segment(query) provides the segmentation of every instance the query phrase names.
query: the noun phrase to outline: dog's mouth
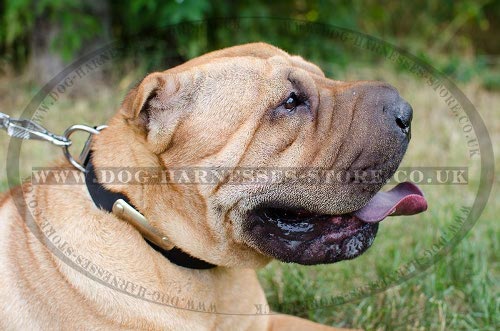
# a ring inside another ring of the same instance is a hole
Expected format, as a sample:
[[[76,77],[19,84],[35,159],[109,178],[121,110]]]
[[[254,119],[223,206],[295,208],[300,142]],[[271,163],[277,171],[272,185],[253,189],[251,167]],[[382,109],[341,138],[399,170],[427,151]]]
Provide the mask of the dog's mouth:
[[[303,264],[310,264],[331,263],[348,259],[352,259],[360,255],[371,246],[378,230],[378,223],[388,216],[416,214],[427,210],[427,203],[421,190],[414,184],[406,182],[398,185],[388,192],[379,192],[361,209],[347,214],[337,215],[318,214],[304,209],[293,209],[266,207],[258,207],[249,213],[249,244],[263,253],[285,262],[293,262]]]

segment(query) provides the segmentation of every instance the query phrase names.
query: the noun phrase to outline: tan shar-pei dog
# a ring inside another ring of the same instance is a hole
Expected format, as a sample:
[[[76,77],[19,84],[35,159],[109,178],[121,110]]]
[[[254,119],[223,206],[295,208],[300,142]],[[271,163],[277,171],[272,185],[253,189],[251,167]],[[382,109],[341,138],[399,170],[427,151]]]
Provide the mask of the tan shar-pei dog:
[[[426,204],[419,189],[411,183],[401,183],[389,192],[378,192],[398,167],[409,143],[412,109],[389,84],[370,81],[343,82],[326,78],[316,65],[264,43],[255,43],[215,51],[163,72],[151,73],[127,95],[121,107],[103,130],[92,136],[91,151],[86,163],[85,183],[70,182],[60,185],[53,170],[43,183],[30,181],[0,196],[0,328],[7,330],[334,330],[329,327],[296,317],[270,312],[255,271],[274,259],[307,265],[331,263],[359,256],[372,244],[380,221],[388,215],[410,215],[425,210]],[[134,183],[122,184],[124,173],[116,174],[126,168]],[[61,160],[56,167],[84,175]],[[334,176],[318,176],[318,170]]]

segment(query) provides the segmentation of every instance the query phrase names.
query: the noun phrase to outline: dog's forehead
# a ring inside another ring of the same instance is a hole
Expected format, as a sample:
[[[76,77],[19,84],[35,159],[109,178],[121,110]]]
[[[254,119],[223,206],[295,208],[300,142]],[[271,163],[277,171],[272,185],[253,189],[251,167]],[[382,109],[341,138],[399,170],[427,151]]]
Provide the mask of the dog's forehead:
[[[203,55],[192,60],[187,62],[186,64],[192,63],[197,65],[202,63],[209,62],[213,60],[221,58],[246,57],[254,57],[263,59],[267,59],[271,57],[277,56],[290,57],[290,55],[284,51],[274,46],[268,44],[262,43],[252,43],[248,44],[240,45],[214,51]]]
[[[175,71],[181,71],[226,58],[249,57],[253,57],[261,59],[274,61],[276,63],[286,64],[303,69],[316,75],[324,76],[324,74],[319,67],[305,60],[299,56],[293,56],[282,50],[274,46],[264,43],[250,43],[231,47],[211,52],[191,60],[175,68]]]

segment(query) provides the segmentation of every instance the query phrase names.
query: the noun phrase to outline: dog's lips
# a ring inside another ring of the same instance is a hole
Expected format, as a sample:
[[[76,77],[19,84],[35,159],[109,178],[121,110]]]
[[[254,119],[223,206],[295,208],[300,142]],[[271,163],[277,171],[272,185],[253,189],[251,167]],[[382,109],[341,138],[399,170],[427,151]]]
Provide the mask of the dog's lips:
[[[286,262],[293,262],[307,265],[336,262],[357,257],[370,247],[375,237],[378,227],[378,223],[365,223],[353,215],[326,215],[310,214],[306,217],[296,218],[284,218],[286,211],[267,209],[261,209],[251,213],[248,231],[250,245],[264,254]]]
[[[292,211],[280,209],[269,208],[256,211],[253,215],[262,225],[267,226],[271,225],[269,231],[273,237],[280,237],[286,240],[301,242],[312,240],[320,236],[328,236],[328,241],[340,241],[352,236],[363,226],[370,225],[362,221],[353,215],[325,215],[310,213],[303,210]]]
[[[388,192],[379,192],[362,208],[351,213],[339,215],[329,215],[313,213],[302,209],[298,210],[290,210],[279,208],[260,208],[250,212],[250,244],[265,254],[272,256],[286,262],[294,262],[304,264],[333,263],[342,260],[355,258],[360,255],[370,247],[378,230],[378,223],[388,216],[405,215],[412,215],[427,210],[427,203],[422,193],[418,187],[411,183],[406,182],[398,185]]]

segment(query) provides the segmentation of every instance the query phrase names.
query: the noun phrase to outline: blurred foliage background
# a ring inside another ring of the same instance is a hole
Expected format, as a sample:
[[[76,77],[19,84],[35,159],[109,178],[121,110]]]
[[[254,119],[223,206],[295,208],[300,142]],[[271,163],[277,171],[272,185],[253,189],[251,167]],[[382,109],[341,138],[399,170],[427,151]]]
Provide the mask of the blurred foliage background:
[[[256,23],[252,20],[241,20],[238,29],[228,29],[225,22],[217,19],[231,17],[265,17],[293,19],[308,22],[320,22],[364,32],[383,39],[403,48],[425,60],[432,60],[433,66],[460,82],[467,82],[480,76],[481,84],[488,89],[500,89],[500,40],[500,1],[484,0],[431,0],[407,2],[401,5],[398,1],[353,0],[318,0],[308,1],[302,0],[269,2],[257,0],[230,1],[186,0],[153,1],[147,0],[117,1],[113,0],[0,0],[0,57],[5,65],[13,66],[17,71],[29,68],[35,71],[33,76],[41,81],[50,79],[74,58],[108,41],[114,41],[132,52],[137,51],[137,41],[145,42],[140,51],[147,63],[141,63],[147,70],[162,65],[166,58],[175,54],[180,62],[210,50],[249,41],[263,40],[276,44],[285,49],[296,48],[296,44],[304,42],[300,32],[284,34],[274,20],[263,20]],[[336,70],[342,70],[351,63],[351,53],[325,42],[323,37],[316,40],[312,37],[307,40],[307,57],[314,61],[326,57],[335,58]],[[207,21],[204,32],[176,34],[165,31],[166,27],[186,21]],[[153,41],[149,46],[145,40]]]
[[[152,1],[148,0],[117,1],[113,0],[0,0],[0,111],[17,118],[43,86],[66,67],[86,54],[111,43],[120,49],[119,56],[88,75],[56,100],[50,108],[50,116],[39,117],[41,124],[59,134],[75,122],[93,125],[105,123],[118,108],[126,92],[148,72],[164,69],[211,50],[252,41],[266,41],[316,63],[331,77],[342,80],[372,79],[383,80],[393,84],[414,108],[413,135],[403,166],[468,166],[472,183],[464,186],[444,185],[422,187],[430,203],[428,211],[404,220],[383,222],[375,245],[359,258],[334,265],[305,267],[274,262],[258,273],[272,308],[331,325],[378,330],[500,330],[500,266],[498,255],[500,248],[498,216],[500,212],[499,175],[491,179],[495,184],[488,206],[473,229],[452,252],[422,274],[381,293],[332,308],[305,307],[305,303],[334,295],[344,295],[354,288],[389,275],[433,245],[459,212],[462,202],[467,206],[476,194],[478,160],[470,160],[466,147],[467,141],[444,100],[427,84],[377,52],[366,51],[335,39],[324,32],[332,26],[358,31],[391,43],[428,63],[456,82],[484,118],[493,142],[500,141],[500,1],[483,0],[365,1],[296,0],[267,2],[260,0],[227,1],[185,0]],[[59,149],[44,143],[31,142],[23,144],[19,165],[23,176],[30,174],[33,166],[45,166],[61,154]],[[0,193],[8,189],[5,164],[9,142],[7,135],[0,134]],[[500,145],[494,144],[496,164],[500,163]]]

